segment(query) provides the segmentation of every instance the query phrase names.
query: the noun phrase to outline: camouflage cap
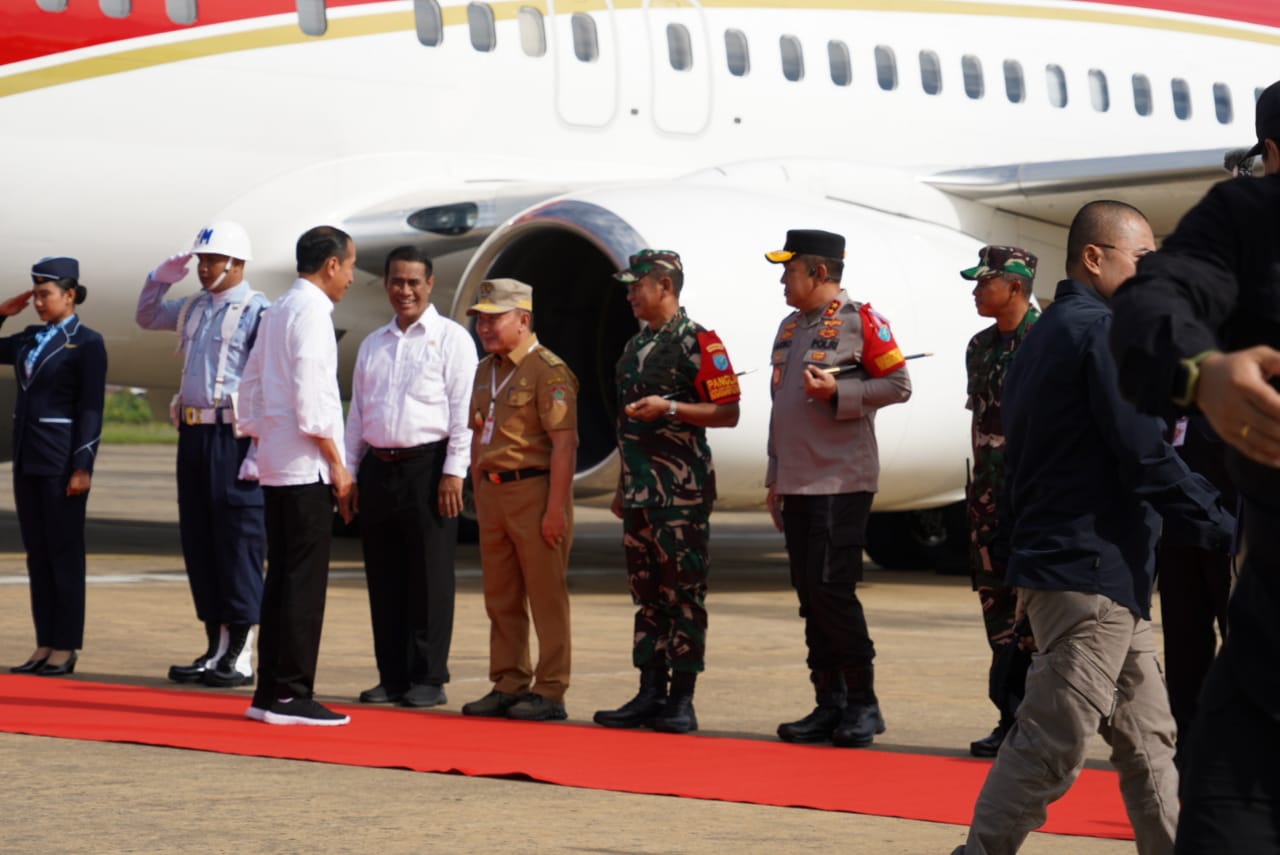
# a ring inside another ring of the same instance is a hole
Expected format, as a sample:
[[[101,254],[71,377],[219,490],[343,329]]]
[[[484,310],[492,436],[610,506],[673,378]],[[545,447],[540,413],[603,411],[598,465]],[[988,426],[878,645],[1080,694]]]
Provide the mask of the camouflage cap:
[[[532,287],[516,279],[506,278],[481,281],[478,289],[476,302],[467,310],[467,315],[484,314],[500,314],[517,309],[532,312]]]
[[[977,280],[1004,273],[1016,274],[1030,280],[1034,280],[1038,257],[1028,251],[1018,247],[994,245],[983,246],[979,253],[979,265],[960,271],[960,275],[967,280]]]
[[[629,267],[613,275],[618,282],[626,284],[637,281],[651,273],[666,270],[682,271],[682,263],[679,255],[675,251],[645,248],[630,256],[629,261]]]

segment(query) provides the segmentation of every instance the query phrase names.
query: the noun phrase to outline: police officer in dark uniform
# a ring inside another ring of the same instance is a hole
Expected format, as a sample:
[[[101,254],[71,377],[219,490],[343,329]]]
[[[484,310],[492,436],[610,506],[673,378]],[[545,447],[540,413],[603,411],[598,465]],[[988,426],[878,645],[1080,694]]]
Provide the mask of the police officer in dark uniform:
[[[1264,178],[1240,177],[1217,184],[1183,219],[1158,252],[1142,260],[1135,277],[1116,292],[1111,340],[1123,392],[1145,411],[1170,416],[1199,409],[1232,450],[1227,463],[1243,501],[1246,556],[1229,608],[1230,633],[1207,678],[1188,747],[1175,852],[1280,852],[1280,764],[1280,618],[1280,396],[1275,379],[1280,368],[1280,81],[1263,91],[1256,105],[1257,142],[1248,156],[1262,155]]]
[[[9,670],[58,677],[73,673],[82,642],[85,613],[85,514],[103,418],[107,358],[102,336],[82,323],[74,308],[85,300],[86,290],[79,282],[78,260],[64,256],[38,260],[31,270],[34,289],[0,304],[0,319],[16,314],[32,300],[43,325],[32,325],[16,335],[0,338],[0,363],[13,364],[19,386],[13,421],[13,481],[18,521],[27,562],[37,647],[24,663]]]
[[[877,409],[909,399],[911,386],[906,364],[885,319],[866,303],[855,302],[841,286],[845,238],[823,230],[790,230],[783,249],[765,254],[770,263],[785,265],[781,279],[787,303],[795,310],[781,322],[772,350],[771,413],[766,480],[769,507],[786,539],[792,582],[798,595],[817,707],[803,719],[779,725],[778,737],[787,742],[832,742],[839,747],[864,747],[886,728],[874,690],[873,669],[874,647],[855,588],[862,576],[862,550],[872,499],[878,487],[879,461],[873,421]]]

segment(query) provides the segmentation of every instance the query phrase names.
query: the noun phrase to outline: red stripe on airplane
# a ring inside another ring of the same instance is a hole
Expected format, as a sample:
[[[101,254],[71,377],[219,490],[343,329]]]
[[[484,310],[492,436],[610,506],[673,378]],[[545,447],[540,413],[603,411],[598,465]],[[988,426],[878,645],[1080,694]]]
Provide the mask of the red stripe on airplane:
[[[135,0],[131,14],[123,20],[102,15],[96,0],[68,0],[66,12],[50,13],[38,9],[35,0],[0,0],[0,61],[0,65],[116,41],[188,29],[188,26],[175,24],[167,18],[162,0]],[[198,18],[196,25],[205,25],[285,13],[296,14],[296,0],[197,0]],[[369,3],[375,0],[325,0],[329,8]]]
[[[40,10],[34,0],[0,0],[0,32],[7,34],[0,41],[0,65],[115,41],[187,29],[168,20],[160,0],[133,4],[138,7],[125,19],[107,18],[92,0],[70,0],[64,13],[50,13]],[[1182,13],[1280,28],[1280,4],[1270,0],[1092,0],[1104,5]],[[197,25],[212,24],[296,11],[296,0],[198,0],[199,16]],[[326,0],[328,7],[338,7],[371,3],[377,0]]]

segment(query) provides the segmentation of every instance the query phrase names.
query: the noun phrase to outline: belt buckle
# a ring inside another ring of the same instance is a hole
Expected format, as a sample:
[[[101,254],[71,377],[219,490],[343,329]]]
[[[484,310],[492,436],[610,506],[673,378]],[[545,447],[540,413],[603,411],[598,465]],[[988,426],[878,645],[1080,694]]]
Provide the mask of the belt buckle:
[[[194,407],[188,406],[183,408],[182,415],[182,419],[183,423],[189,426],[194,426],[199,424],[199,410]]]
[[[486,473],[486,476],[491,483],[498,485],[502,483],[501,473],[496,472],[490,472]]]

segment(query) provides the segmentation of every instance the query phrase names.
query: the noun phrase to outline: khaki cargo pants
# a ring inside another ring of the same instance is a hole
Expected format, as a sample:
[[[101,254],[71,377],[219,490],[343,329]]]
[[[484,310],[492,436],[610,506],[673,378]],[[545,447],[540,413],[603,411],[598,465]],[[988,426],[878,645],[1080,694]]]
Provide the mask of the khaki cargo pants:
[[[1103,595],[1019,589],[1039,648],[1027,677],[1026,695],[977,800],[964,855],[1009,855],[1016,852],[1029,833],[1045,823],[1047,805],[1063,795],[1081,772],[1090,736],[1099,733],[1112,748],[1111,761],[1118,771],[1122,796],[1141,855],[1170,855],[1178,817],[1177,778],[1173,760],[1176,733],[1150,623]]]

